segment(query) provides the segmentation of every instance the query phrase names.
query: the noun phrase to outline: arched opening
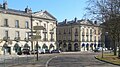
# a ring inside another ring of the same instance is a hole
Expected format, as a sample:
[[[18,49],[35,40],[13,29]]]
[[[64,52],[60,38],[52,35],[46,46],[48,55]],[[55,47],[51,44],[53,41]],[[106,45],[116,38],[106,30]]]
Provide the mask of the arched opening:
[[[98,47],[101,47],[101,44],[98,44]]]
[[[23,48],[24,49],[30,49],[30,46],[26,43]]]
[[[79,49],[79,47],[77,43],[75,43],[74,46],[74,51],[78,51]]]
[[[10,48],[6,42],[5,42],[2,48],[4,52],[4,54],[8,53],[11,54],[11,46]]]
[[[66,42],[65,44],[64,42],[63,47],[66,48],[67,46]]]
[[[95,42],[94,47],[96,50],[96,45],[97,45]]]
[[[68,46],[68,51],[72,51],[72,44],[69,43]]]
[[[49,47],[45,44],[43,44],[42,49],[43,49],[47,50],[48,48]]]
[[[13,51],[14,49],[16,53],[21,51],[21,48],[18,43],[15,43],[14,48],[13,46]]]
[[[91,50],[93,50],[93,43],[91,43],[90,46]]]
[[[86,46],[88,52],[89,49],[89,44],[87,42]]]
[[[52,44],[50,44],[49,49],[54,49],[54,45]]]

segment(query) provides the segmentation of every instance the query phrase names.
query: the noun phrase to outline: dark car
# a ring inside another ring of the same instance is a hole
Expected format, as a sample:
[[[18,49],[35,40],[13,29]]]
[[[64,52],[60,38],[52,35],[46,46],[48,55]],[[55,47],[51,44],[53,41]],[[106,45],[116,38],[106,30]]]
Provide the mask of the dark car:
[[[30,49],[23,49],[22,52],[24,54],[30,55]]]
[[[60,53],[62,51],[58,50],[52,50],[51,53]]]
[[[22,55],[22,51],[18,51],[20,52],[17,52],[17,55]]]
[[[33,50],[32,52],[31,50],[31,54],[37,54],[37,50]]]
[[[51,52],[47,49],[45,49],[45,53],[49,53]]]

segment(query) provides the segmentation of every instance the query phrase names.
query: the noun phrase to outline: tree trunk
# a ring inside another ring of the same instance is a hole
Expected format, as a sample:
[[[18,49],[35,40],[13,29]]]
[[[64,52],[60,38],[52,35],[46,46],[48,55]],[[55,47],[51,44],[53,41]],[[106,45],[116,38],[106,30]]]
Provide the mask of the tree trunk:
[[[118,57],[119,59],[120,57],[120,47],[119,45]]]
[[[116,53],[117,49],[117,48],[115,40],[113,41],[114,49],[114,55],[117,55],[117,51]]]

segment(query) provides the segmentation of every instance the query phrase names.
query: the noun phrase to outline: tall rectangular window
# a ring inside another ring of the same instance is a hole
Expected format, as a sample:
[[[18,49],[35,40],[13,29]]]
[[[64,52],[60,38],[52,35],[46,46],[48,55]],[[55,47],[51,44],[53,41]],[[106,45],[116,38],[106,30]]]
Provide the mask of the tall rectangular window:
[[[86,41],[84,39],[84,36],[82,36],[82,41]]]
[[[18,28],[19,28],[19,20],[16,20],[15,23],[15,27]]]
[[[19,37],[20,36],[19,31],[16,31],[16,35],[15,33],[16,37]]]
[[[25,34],[26,39],[27,38],[29,37],[29,33],[27,31]]]
[[[8,19],[4,19],[4,26],[8,27],[9,26],[8,23]]]
[[[5,33],[5,37],[8,37],[8,30],[6,30]]]
[[[25,28],[29,28],[29,22],[27,20],[25,23]]]

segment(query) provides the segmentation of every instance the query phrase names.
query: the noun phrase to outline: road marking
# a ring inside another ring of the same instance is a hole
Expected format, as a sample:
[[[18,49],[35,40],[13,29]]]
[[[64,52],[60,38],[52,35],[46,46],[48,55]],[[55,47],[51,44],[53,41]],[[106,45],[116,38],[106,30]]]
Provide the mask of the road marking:
[[[48,67],[49,62],[53,59],[58,57],[56,56],[55,56],[51,58],[46,62],[46,67]]]

